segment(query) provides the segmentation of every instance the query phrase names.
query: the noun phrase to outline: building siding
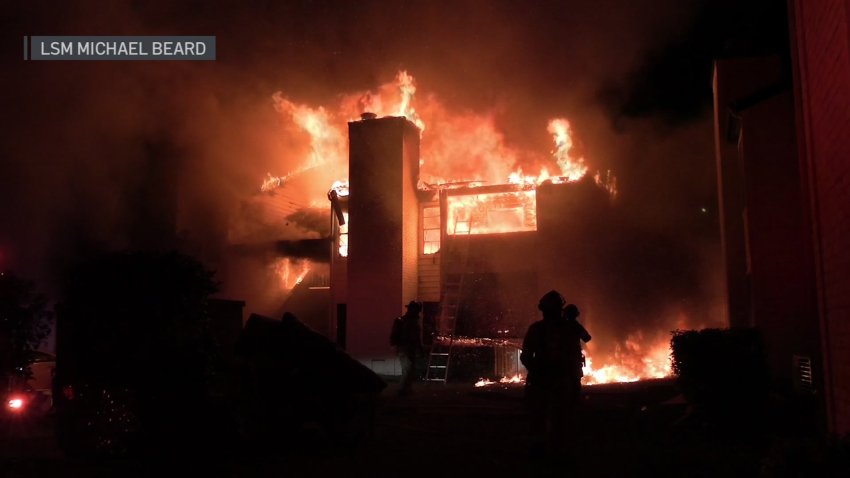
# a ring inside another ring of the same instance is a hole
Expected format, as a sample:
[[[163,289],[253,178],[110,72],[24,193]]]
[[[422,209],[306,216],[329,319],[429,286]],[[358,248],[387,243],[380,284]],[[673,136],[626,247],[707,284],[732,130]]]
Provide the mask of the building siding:
[[[829,431],[843,435],[850,433],[850,276],[850,158],[850,27],[850,0],[823,0],[819,1],[791,0],[793,52],[796,67],[795,76],[798,101],[798,133],[801,138],[801,163],[811,204],[811,224],[815,256],[824,365],[827,376],[826,389]]]

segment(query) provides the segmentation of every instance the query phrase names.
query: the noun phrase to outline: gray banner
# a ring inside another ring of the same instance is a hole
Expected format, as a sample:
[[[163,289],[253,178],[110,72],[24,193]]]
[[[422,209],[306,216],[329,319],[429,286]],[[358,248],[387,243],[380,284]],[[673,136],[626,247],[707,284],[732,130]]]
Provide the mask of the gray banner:
[[[216,36],[31,36],[29,54],[31,60],[49,61],[64,60],[216,60]]]

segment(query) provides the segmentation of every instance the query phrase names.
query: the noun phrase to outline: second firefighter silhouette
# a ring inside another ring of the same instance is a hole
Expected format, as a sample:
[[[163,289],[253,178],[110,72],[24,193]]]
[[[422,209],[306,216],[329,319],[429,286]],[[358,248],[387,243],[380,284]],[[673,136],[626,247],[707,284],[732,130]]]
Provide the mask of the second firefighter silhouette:
[[[526,396],[532,417],[534,431],[538,440],[548,442],[550,447],[558,447],[568,432],[567,428],[574,417],[580,398],[583,358],[580,341],[589,342],[591,337],[584,327],[576,320],[579,314],[578,307],[572,304],[566,306],[561,294],[553,290],[544,295],[537,306],[543,315],[543,319],[532,324],[524,339],[520,359],[528,371],[526,383]]]
[[[412,301],[406,306],[407,310],[405,314],[395,319],[393,325],[390,339],[391,345],[395,346],[402,368],[402,375],[399,394],[404,395],[410,394],[412,390],[412,385],[417,375],[416,365],[423,352],[419,314],[422,309],[420,302]]]

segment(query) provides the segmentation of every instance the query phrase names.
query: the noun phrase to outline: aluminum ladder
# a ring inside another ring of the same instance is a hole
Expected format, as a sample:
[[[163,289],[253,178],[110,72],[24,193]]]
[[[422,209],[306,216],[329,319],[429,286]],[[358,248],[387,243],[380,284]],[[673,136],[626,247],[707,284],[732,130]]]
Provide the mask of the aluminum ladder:
[[[461,268],[458,274],[447,274],[439,318],[437,324],[437,333],[430,349],[425,379],[428,382],[438,382],[447,383],[453,345],[455,338],[457,315],[459,310],[469,253],[469,240],[471,232],[471,221],[460,221],[455,220],[455,228],[459,224],[466,223],[465,236],[459,250]]]

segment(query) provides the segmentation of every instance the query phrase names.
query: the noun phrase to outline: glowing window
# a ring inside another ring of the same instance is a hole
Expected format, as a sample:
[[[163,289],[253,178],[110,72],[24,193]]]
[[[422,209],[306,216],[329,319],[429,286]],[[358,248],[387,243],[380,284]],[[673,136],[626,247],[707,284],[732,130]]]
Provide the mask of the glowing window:
[[[343,212],[343,215],[345,224],[339,226],[338,252],[341,257],[348,257],[348,241],[349,237],[348,233],[349,229],[349,216],[347,212]]]
[[[514,232],[536,231],[537,227],[536,218],[536,190],[531,190],[449,196],[447,200],[447,234],[453,235],[462,234],[488,234]]]
[[[440,207],[424,207],[422,211],[423,246],[422,254],[434,254],[440,250],[440,236],[441,232],[440,211]]]

